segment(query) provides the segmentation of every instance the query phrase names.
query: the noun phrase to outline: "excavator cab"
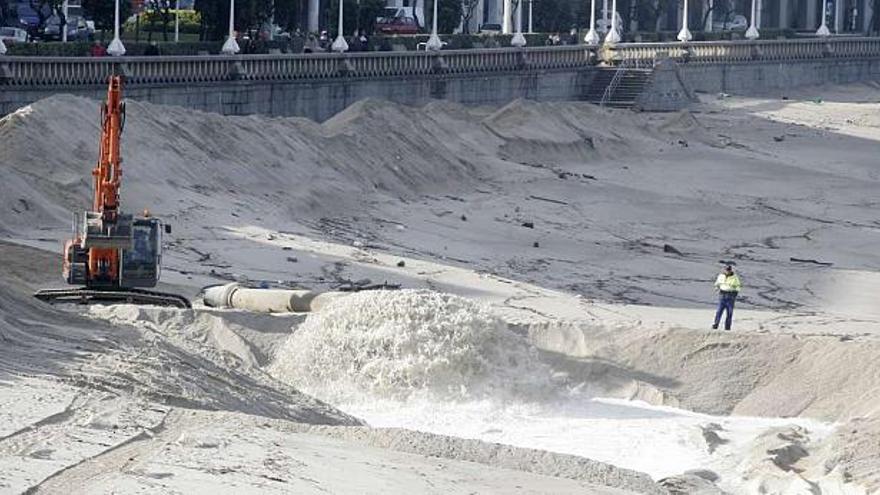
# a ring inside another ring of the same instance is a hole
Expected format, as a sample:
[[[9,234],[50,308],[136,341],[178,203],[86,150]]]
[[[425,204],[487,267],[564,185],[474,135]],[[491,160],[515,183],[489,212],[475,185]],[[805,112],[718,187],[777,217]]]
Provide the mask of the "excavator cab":
[[[163,224],[160,220],[153,218],[138,218],[133,220],[131,232],[132,236],[131,248],[122,250],[122,257],[120,277],[120,286],[128,288],[141,287],[155,287],[159,279],[160,274]]]

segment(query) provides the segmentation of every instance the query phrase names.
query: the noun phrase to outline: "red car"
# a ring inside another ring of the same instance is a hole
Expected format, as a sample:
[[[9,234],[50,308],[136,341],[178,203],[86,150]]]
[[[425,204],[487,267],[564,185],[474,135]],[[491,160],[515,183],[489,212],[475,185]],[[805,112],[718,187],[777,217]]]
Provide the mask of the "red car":
[[[376,23],[376,29],[383,34],[418,34],[420,31],[419,27],[414,18],[410,17],[395,17],[393,18],[386,18],[381,21]]]

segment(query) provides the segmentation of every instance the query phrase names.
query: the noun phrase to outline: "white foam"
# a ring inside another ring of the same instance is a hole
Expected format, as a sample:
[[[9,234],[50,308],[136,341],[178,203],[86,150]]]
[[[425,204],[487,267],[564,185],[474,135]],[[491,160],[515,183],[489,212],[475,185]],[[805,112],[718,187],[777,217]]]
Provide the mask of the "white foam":
[[[449,399],[535,397],[554,392],[550,369],[538,361],[535,349],[511,330],[482,304],[457,296],[420,290],[361,292],[335,301],[317,313],[312,314],[279,351],[269,373],[324,400],[351,402],[355,397],[405,399],[415,396]]]

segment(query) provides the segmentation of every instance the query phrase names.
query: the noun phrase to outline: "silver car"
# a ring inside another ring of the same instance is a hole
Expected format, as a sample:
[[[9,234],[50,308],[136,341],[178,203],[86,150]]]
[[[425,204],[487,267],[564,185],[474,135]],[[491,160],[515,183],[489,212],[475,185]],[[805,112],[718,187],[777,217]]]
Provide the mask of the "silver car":
[[[18,28],[10,27],[0,27],[0,38],[5,44],[20,43],[26,43],[28,40],[28,36],[27,31]]]

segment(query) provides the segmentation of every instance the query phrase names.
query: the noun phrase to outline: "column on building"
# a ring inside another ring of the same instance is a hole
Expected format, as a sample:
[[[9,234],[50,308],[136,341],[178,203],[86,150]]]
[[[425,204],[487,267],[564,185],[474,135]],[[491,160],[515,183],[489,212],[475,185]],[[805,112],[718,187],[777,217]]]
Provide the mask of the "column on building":
[[[512,0],[502,0],[503,4],[501,24],[503,34],[509,34],[512,32],[511,29],[512,24],[511,20],[512,8]]]
[[[484,24],[501,24],[502,20],[503,0],[484,0],[483,16],[481,25]]]
[[[713,32],[714,0],[704,0],[703,3],[704,8],[702,17],[700,18],[705,20],[705,25],[700,27],[707,32]]]
[[[631,1],[630,4],[629,18],[630,22],[628,30],[634,32],[639,30],[638,17],[638,5],[635,1]]]
[[[778,14],[778,29],[786,29],[790,27],[789,8],[789,0],[780,0]]]
[[[873,0],[863,0],[863,17],[862,28],[865,33],[869,33],[871,29],[871,22],[873,18]]]
[[[484,4],[486,0],[480,0],[475,8],[471,21],[469,28],[471,33],[478,32],[480,28],[485,22],[483,17],[484,9]]]
[[[427,30],[431,29],[430,28],[427,23],[427,19],[425,9],[425,0],[415,0],[412,4],[415,17],[418,17],[417,22]],[[393,0],[401,3],[401,7],[403,4],[403,0]]]
[[[676,10],[674,30],[676,31],[680,31],[683,25],[683,18],[684,0],[676,0]]]
[[[309,0],[308,7],[308,24],[307,28],[309,32],[319,32],[320,0]]]
[[[806,30],[813,31],[817,29],[819,25],[817,23],[817,9],[821,7],[821,3],[825,0],[807,0],[806,4],[806,23],[804,27]]]
[[[844,26],[842,25],[843,3],[845,3],[841,0],[833,0],[833,29],[835,34],[842,32]]]

